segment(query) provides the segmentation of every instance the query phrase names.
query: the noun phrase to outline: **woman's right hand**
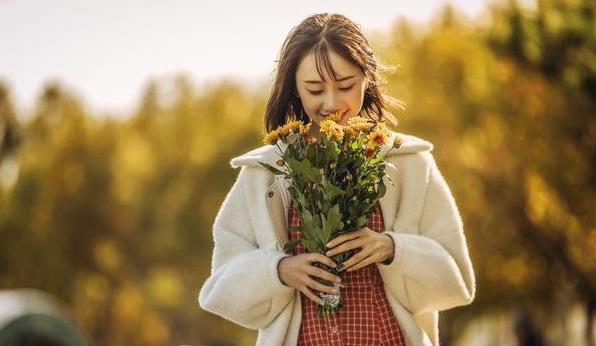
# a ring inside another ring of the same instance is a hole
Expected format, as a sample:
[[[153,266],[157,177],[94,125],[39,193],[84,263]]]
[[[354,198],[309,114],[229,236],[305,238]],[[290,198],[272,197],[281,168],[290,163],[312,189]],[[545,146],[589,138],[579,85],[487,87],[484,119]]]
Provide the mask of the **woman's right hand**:
[[[297,289],[314,302],[323,305],[323,300],[313,293],[311,289],[331,294],[335,294],[339,293],[339,289],[341,278],[320,268],[315,267],[310,263],[319,262],[333,268],[336,267],[335,262],[330,258],[322,254],[316,253],[304,253],[298,255],[283,257],[278,264],[278,274],[281,281],[284,285]],[[318,282],[310,276],[318,277],[335,283],[335,286],[328,286]]]

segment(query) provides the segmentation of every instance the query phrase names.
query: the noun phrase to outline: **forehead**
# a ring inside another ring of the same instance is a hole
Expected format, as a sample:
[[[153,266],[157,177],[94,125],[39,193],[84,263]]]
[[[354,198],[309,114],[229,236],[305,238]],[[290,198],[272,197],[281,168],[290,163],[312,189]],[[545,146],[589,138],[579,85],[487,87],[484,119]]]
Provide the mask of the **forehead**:
[[[362,73],[359,67],[341,56],[332,49],[328,49],[326,53],[326,57],[320,52],[316,52],[312,50],[303,57],[298,66],[296,73],[296,77],[297,81],[316,80],[333,80],[333,74],[334,72],[337,79],[348,76],[356,75],[357,76]]]

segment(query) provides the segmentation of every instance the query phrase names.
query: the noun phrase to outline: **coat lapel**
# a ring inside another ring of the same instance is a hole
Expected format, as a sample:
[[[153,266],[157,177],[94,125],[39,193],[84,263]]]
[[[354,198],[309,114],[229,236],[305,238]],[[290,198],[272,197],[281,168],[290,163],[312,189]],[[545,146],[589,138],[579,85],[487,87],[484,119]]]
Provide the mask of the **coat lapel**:
[[[385,164],[385,177],[383,178],[386,188],[386,193],[379,201],[384,223],[384,230],[387,231],[391,229],[396,216],[399,185],[397,183],[397,167],[391,162],[387,161]]]
[[[284,183],[284,179],[280,176],[276,176],[272,184],[267,189],[266,200],[267,208],[273,224],[274,230],[279,247],[282,249],[285,244],[289,241],[288,228],[287,212],[289,205],[289,194]]]

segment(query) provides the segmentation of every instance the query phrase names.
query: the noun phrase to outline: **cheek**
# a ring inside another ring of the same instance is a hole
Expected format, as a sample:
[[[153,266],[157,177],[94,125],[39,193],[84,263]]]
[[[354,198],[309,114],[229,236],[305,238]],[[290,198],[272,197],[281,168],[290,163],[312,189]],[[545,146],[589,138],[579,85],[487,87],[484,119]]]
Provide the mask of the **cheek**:
[[[301,98],[304,109],[311,113],[315,110],[315,113],[317,108],[320,103],[317,99],[318,98],[311,96],[313,95],[306,95]]]
[[[311,120],[318,123],[317,113],[319,107],[319,103],[316,98],[315,98],[310,95],[305,95],[307,96],[301,96],[301,99],[302,105],[308,116]]]
[[[360,88],[355,90],[349,95],[349,102],[352,106],[357,105],[361,105],[363,102],[365,90],[364,90]]]

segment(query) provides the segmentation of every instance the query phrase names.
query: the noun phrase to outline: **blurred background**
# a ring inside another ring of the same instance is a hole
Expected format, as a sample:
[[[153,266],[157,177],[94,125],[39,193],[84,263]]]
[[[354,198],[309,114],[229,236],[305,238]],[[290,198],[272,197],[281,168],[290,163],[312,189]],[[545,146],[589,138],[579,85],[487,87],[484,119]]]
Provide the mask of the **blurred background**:
[[[441,313],[440,330],[442,345],[594,345],[596,320],[596,189],[595,183],[596,143],[596,2],[585,0],[497,1],[435,1],[409,2],[359,1],[325,2],[305,1],[284,8],[266,1],[208,4],[186,1],[106,1],[100,2],[0,0],[0,291],[32,288],[54,297],[89,345],[254,345],[257,332],[244,329],[200,309],[196,296],[210,269],[213,218],[238,173],[227,165],[230,158],[262,144],[264,109],[277,53],[288,31],[308,15],[319,12],[341,12],[362,25],[381,61],[399,68],[387,76],[386,92],[406,102],[406,110],[394,110],[401,124],[396,130],[426,139],[436,144],[433,152],[460,208],[478,282],[474,304]],[[0,316],[12,305],[0,299]]]

